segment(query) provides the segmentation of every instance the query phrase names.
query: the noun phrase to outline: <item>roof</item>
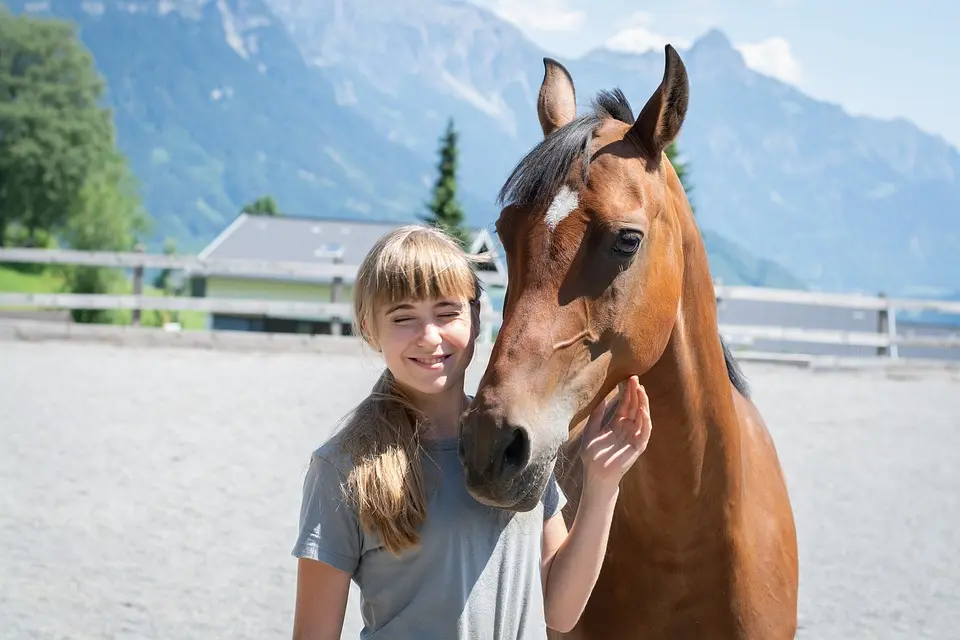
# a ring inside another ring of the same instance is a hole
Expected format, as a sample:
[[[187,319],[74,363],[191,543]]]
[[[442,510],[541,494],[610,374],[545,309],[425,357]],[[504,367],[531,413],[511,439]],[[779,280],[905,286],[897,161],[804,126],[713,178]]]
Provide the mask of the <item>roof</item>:
[[[358,266],[378,238],[402,224],[395,221],[369,221],[329,218],[288,216],[261,216],[242,213],[207,246],[197,256],[202,259],[242,259],[270,261],[317,262],[330,263],[330,252],[341,252],[341,263]],[[506,269],[502,259],[503,251],[495,233],[490,233],[486,227],[469,230],[473,240],[470,252],[488,250],[494,254],[494,267],[505,282]]]

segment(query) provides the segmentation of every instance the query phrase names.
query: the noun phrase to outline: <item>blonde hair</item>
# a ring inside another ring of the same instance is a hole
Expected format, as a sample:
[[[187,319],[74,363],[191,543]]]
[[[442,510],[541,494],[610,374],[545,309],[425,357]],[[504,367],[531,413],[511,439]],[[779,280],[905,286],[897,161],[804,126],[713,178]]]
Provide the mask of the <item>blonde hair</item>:
[[[385,548],[395,554],[419,543],[419,529],[426,516],[426,500],[423,476],[420,434],[424,419],[398,385],[388,368],[375,383],[371,392],[351,413],[339,437],[340,447],[351,457],[351,466],[344,489],[357,510],[360,523],[365,529],[378,533]],[[479,301],[482,286],[470,263],[484,257],[469,255],[450,237],[437,228],[415,225],[404,225],[386,234],[377,241],[360,266],[354,288],[355,329],[367,343],[378,350],[375,332],[376,314],[383,306],[405,300],[421,300],[442,297],[464,297],[473,303]]]

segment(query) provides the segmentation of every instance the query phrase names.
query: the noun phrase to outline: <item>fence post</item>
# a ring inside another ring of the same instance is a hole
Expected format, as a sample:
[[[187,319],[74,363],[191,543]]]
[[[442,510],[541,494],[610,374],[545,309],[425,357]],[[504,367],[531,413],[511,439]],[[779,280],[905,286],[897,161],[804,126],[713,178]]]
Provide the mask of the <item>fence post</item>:
[[[494,330],[493,325],[496,314],[494,310],[492,301],[486,291],[482,291],[480,299],[481,307],[479,317],[478,338],[478,342],[483,345],[490,345],[494,343],[493,334]]]
[[[333,277],[331,288],[331,303],[337,303],[340,301],[342,294],[343,279],[339,274]],[[341,320],[338,316],[331,317],[331,334],[337,336],[341,336],[343,332]],[[337,255],[332,260],[333,264],[338,265],[342,263],[342,255]]]
[[[878,323],[877,332],[887,338],[888,342],[886,346],[878,346],[876,355],[893,359],[898,358],[898,346],[895,341],[897,336],[895,308],[891,306],[885,293],[881,292],[877,297],[885,301],[885,305],[878,311]]]
[[[143,267],[141,263],[133,268],[133,295],[139,297],[142,293]],[[141,310],[139,306],[135,306],[132,311],[131,316],[131,322],[133,326],[141,326]],[[137,243],[133,251],[142,254],[145,252],[145,246],[141,243]]]
[[[892,359],[899,359],[899,346],[896,341],[897,337],[896,308],[888,302],[887,311],[887,336],[890,341],[888,352],[888,356]]]

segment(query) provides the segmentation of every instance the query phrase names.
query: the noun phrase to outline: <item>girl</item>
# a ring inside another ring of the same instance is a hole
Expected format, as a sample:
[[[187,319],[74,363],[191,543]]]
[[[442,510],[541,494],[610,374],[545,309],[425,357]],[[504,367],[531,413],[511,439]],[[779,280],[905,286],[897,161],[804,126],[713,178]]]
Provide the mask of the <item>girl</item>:
[[[478,329],[480,284],[468,257],[450,238],[434,228],[410,224],[381,237],[360,266],[354,290],[356,324],[361,336],[385,359],[386,369],[368,396],[348,415],[343,429],[313,453],[303,487],[300,532],[292,554],[299,559],[293,635],[295,639],[340,639],[351,579],[361,588],[362,638],[445,640],[461,638],[545,640],[547,627],[567,631],[575,625],[595,583],[604,554],[620,478],[646,448],[651,429],[647,399],[634,376],[622,386],[619,409],[608,430],[601,427],[602,405],[590,416],[582,450],[586,486],[569,535],[560,510],[567,501],[553,477],[535,510],[518,514],[484,507],[467,493],[457,452],[458,419],[470,401],[464,392],[464,373],[472,358]]]

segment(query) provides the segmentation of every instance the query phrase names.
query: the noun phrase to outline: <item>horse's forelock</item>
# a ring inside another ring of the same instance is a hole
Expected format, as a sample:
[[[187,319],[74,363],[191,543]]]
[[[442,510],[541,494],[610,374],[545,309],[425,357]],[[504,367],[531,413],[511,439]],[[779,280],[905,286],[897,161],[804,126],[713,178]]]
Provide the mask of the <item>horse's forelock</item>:
[[[629,102],[621,91],[616,89],[612,91],[601,91],[594,100],[590,111],[578,117],[544,138],[525,156],[517,164],[503,185],[498,195],[498,203],[502,206],[508,203],[521,207],[545,207],[551,202],[566,181],[575,162],[583,160],[582,179],[587,181],[589,160],[586,153],[595,131],[605,119],[612,118],[631,125],[635,122]]]

